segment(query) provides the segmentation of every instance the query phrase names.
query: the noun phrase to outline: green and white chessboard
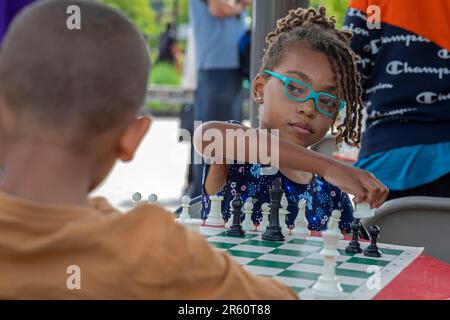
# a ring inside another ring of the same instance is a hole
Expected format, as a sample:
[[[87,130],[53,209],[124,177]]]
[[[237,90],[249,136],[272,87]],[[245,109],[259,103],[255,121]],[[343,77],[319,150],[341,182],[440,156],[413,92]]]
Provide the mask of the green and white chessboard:
[[[273,277],[290,287],[300,295],[302,299],[314,299],[311,288],[320,275],[322,270],[323,258],[320,252],[323,247],[322,237],[304,237],[287,235],[284,242],[265,241],[261,239],[261,232],[253,231],[247,231],[244,237],[233,237],[225,235],[226,228],[208,227],[201,227],[201,232],[213,246],[220,250],[225,250],[240,264],[249,271],[257,275]],[[423,248],[408,247],[378,243],[382,254],[381,258],[370,258],[360,254],[349,254],[344,251],[349,241],[343,240],[338,243],[338,250],[340,254],[337,258],[336,274],[344,291],[343,299],[371,299],[378,293],[422,252]],[[361,243],[363,249],[368,243]]]

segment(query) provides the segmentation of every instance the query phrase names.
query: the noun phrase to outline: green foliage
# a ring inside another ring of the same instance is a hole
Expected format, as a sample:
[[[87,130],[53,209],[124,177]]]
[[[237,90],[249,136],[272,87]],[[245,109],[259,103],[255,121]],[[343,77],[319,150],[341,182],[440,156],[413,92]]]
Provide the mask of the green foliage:
[[[99,1],[109,5],[121,11],[129,17],[135,24],[138,28],[147,38],[151,43],[153,40],[158,38],[160,32],[160,28],[156,22],[156,18],[155,13],[150,5],[148,0],[99,0]]]
[[[152,49],[153,48],[157,48],[160,34],[165,31],[167,23],[174,22],[176,17],[178,24],[188,23],[189,19],[188,14],[188,0],[160,0],[161,5],[163,10],[158,14],[153,8],[151,4],[152,1],[158,2],[156,0],[98,0],[98,1],[109,5],[121,11],[129,17],[146,37]]]
[[[346,11],[348,4],[349,0],[310,0],[310,5],[314,7],[318,7],[321,5],[325,6],[327,10],[327,16],[336,16],[337,20],[337,24],[338,28],[341,28],[344,20]]]
[[[175,67],[175,66],[165,62],[159,62],[152,67],[150,78],[150,83],[160,85],[180,85],[181,77]]]
[[[179,23],[188,23],[189,21],[189,16],[188,11],[189,13],[188,4],[188,0],[180,0],[179,19]]]

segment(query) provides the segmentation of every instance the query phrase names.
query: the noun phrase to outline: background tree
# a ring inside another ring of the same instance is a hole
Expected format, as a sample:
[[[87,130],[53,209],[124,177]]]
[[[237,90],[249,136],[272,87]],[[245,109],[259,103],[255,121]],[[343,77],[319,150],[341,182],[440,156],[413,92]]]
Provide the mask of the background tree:
[[[148,40],[152,47],[156,44],[160,31],[160,27],[156,21],[156,15],[148,0],[99,0],[99,1],[109,5],[121,11],[129,17],[135,24]]]

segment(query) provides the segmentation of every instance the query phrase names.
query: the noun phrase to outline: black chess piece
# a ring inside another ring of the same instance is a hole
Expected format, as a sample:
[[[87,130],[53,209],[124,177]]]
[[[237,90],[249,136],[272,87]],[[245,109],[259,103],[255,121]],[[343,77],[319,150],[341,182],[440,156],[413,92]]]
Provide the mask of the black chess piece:
[[[281,226],[279,224],[279,211],[282,205],[280,204],[283,193],[281,186],[281,178],[276,178],[273,183],[273,187],[269,191],[271,203],[270,201],[270,209],[269,224],[266,229],[266,230],[262,235],[262,240],[277,241],[284,241],[285,237],[282,232]]]
[[[361,253],[362,251],[361,246],[360,248],[360,243],[358,242],[359,238],[358,233],[359,235],[360,227],[361,227],[359,219],[355,219],[351,224],[350,226],[352,230],[352,239],[348,246],[345,248],[345,252],[350,253]]]
[[[380,232],[380,228],[376,225],[372,225],[374,226],[370,226],[369,231],[371,242],[369,246],[364,250],[364,255],[370,257],[381,257],[382,253],[381,252],[377,246],[377,240],[379,237]]]
[[[232,220],[232,224],[228,230],[226,232],[227,235],[232,236],[244,236],[245,232],[242,227],[241,222],[242,208],[244,203],[239,193],[237,193],[230,203]]]

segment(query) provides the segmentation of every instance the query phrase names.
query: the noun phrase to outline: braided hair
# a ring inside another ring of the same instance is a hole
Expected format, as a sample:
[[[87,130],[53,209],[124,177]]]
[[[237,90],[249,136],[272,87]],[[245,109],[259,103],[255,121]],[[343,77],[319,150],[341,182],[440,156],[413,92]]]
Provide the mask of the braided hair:
[[[336,17],[326,17],[326,8],[322,6],[317,9],[313,8],[305,9],[301,8],[290,10],[287,16],[278,20],[276,29],[267,36],[266,41],[269,47],[264,51],[263,62],[259,73],[265,78],[269,77],[263,70],[267,69],[272,70],[283,61],[291,48],[299,45],[303,45],[326,54],[330,62],[337,86],[338,96],[346,102],[346,112],[344,120],[337,127],[335,132],[334,124],[338,118],[335,114],[331,133],[336,136],[336,144],[343,142],[353,146],[359,146],[361,135],[362,109],[363,111],[361,79],[356,63],[359,57],[350,47],[350,41],[353,33],[336,29]]]

